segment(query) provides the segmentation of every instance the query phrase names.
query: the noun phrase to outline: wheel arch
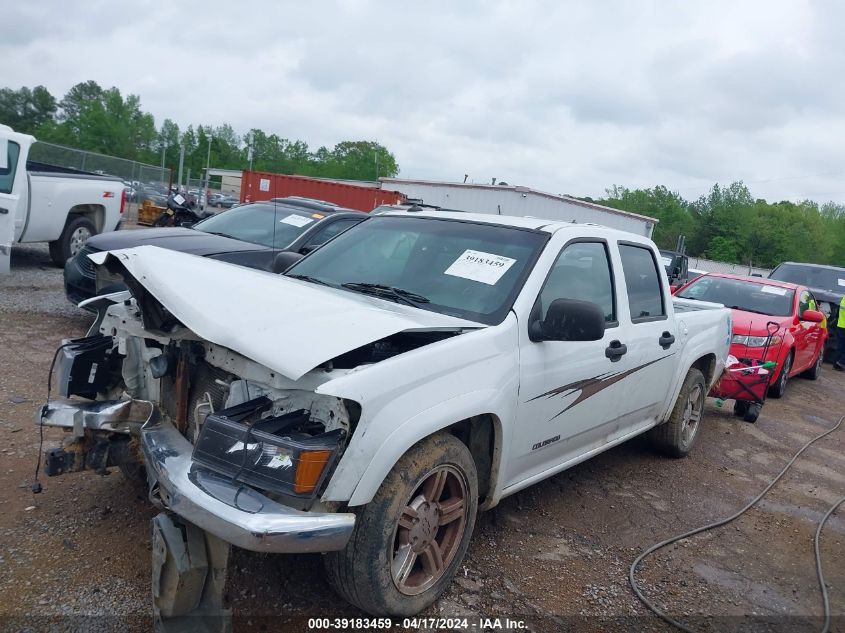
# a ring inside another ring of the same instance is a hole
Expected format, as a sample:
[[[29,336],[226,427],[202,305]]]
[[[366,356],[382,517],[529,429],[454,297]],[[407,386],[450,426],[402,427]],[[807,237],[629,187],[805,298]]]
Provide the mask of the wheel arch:
[[[495,413],[479,409],[477,413],[461,415],[459,419],[442,419],[438,422],[413,425],[418,432],[413,435],[395,432],[389,436],[363,472],[348,501],[348,506],[359,506],[369,502],[402,455],[419,443],[436,434],[445,432],[455,436],[468,447],[475,463],[478,477],[479,509],[486,510],[496,505],[500,496],[500,481],[503,447],[503,427],[501,417]]]
[[[92,221],[95,227],[97,233],[101,233],[104,227],[106,210],[104,206],[99,204],[92,204],[79,204],[74,206],[69,209],[67,218],[65,223],[65,227],[77,217],[84,217]]]

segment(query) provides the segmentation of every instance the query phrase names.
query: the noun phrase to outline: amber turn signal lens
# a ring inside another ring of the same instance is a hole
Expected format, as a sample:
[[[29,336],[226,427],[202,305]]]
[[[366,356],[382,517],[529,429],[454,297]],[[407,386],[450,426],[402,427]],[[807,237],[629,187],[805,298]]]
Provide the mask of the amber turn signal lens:
[[[299,454],[299,459],[296,471],[294,486],[294,492],[300,494],[313,492],[333,451],[325,450],[317,450],[315,451],[304,451]]]

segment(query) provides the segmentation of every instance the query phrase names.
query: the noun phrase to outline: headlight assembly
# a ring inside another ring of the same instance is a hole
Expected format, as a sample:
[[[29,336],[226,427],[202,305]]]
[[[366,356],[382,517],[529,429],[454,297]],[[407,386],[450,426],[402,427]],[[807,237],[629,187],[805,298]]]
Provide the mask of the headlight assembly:
[[[768,336],[751,336],[738,334],[734,334],[731,341],[734,344],[738,344],[753,348],[766,346],[768,340]],[[770,345],[777,345],[781,343],[782,339],[780,336],[773,336],[771,339]]]
[[[338,455],[338,449],[345,432],[338,429],[326,433],[318,431],[323,427],[310,422],[308,410],[300,410],[256,420],[260,413],[269,409],[270,402],[265,396],[208,415],[202,427],[193,452],[193,460],[210,469],[256,488],[302,498],[315,495]]]

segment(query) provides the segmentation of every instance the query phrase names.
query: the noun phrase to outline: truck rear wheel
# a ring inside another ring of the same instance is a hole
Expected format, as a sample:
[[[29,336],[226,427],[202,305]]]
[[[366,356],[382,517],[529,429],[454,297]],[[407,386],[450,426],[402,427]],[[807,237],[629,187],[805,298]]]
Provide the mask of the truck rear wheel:
[[[72,216],[68,220],[62,233],[58,240],[49,243],[49,250],[51,259],[56,265],[63,266],[68,259],[74,256],[81,250],[88,238],[96,234],[96,228],[94,224],[90,219],[80,216]]]
[[[674,407],[668,421],[650,430],[650,437],[655,446],[663,453],[672,457],[685,457],[691,449],[697,436],[703,411],[706,394],[706,386],[703,374],[697,368],[691,368],[688,373],[683,383]]]
[[[400,459],[388,475],[371,502],[358,511],[352,536],[344,551],[326,553],[324,560],[329,581],[338,594],[352,604],[373,615],[407,616],[417,614],[431,604],[449,585],[465,554],[474,526],[478,501],[478,487],[475,463],[467,447],[455,437],[447,434],[439,434],[419,442]]]

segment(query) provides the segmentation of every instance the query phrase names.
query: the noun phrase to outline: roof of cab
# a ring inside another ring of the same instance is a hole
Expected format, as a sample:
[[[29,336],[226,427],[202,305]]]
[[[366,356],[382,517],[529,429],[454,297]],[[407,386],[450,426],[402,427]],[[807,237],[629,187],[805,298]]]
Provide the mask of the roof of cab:
[[[420,211],[399,211],[384,213],[381,217],[392,216],[412,216],[458,220],[531,229],[553,233],[562,229],[570,229],[589,226],[599,228],[616,233],[625,234],[626,232],[596,224],[576,223],[546,218],[540,218],[525,216],[498,215],[482,213],[439,211],[441,210],[422,210]]]

